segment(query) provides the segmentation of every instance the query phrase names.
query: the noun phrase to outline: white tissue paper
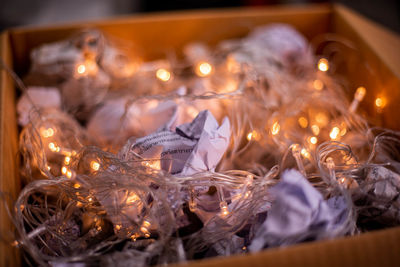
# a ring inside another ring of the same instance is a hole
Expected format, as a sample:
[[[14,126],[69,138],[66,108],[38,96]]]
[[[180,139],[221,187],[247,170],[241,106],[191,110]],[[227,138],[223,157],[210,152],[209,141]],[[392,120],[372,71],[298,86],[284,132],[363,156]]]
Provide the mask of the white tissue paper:
[[[339,236],[338,231],[344,223],[348,208],[344,197],[335,197],[325,201],[320,193],[296,170],[287,170],[282,175],[282,180],[269,191],[275,198],[275,199],[265,221],[257,231],[256,236],[249,247],[250,251],[255,252],[267,247],[283,246],[309,240],[316,240],[333,236]]]
[[[61,105],[61,96],[58,89],[53,87],[36,87],[32,86],[27,88],[27,89],[19,99],[17,104],[18,122],[22,127],[28,124],[31,110],[35,107],[39,109],[48,108],[53,108],[60,109]]]

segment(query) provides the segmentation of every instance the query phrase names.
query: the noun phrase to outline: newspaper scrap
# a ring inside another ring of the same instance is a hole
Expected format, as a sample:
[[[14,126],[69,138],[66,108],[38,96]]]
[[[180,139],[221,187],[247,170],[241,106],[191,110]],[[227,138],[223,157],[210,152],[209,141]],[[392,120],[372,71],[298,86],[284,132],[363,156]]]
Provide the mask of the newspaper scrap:
[[[336,197],[325,201],[320,193],[296,170],[288,170],[283,173],[281,181],[270,190],[275,199],[266,219],[262,225],[258,230],[249,248],[253,252],[259,251],[266,247],[283,246],[296,243],[307,240],[316,240],[333,236],[338,236],[338,230],[344,223],[348,208],[344,197]]]
[[[122,149],[121,157],[126,160],[136,159],[138,155],[147,159],[161,159],[161,169],[170,172],[171,174],[190,175],[200,171],[208,170],[213,171],[221,159],[229,144],[230,134],[230,126],[229,119],[225,118],[220,126],[209,110],[204,110],[190,123],[183,124],[177,127],[175,132],[167,130],[156,132],[145,137],[134,140],[130,140],[126,146]]]

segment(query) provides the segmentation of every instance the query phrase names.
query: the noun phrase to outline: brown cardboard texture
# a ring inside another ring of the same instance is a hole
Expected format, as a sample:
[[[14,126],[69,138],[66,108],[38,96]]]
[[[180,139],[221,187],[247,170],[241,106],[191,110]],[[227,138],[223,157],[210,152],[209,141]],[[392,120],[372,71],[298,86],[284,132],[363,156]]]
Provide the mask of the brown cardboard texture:
[[[393,129],[400,129],[400,122],[397,118],[397,104],[400,100],[400,37],[386,29],[339,5],[309,5],[307,6],[280,6],[244,9],[230,9],[152,14],[57,26],[31,27],[12,29],[1,34],[0,41],[0,54],[3,61],[21,75],[27,72],[29,64],[29,54],[32,48],[44,43],[64,39],[78,29],[86,27],[96,27],[108,34],[122,40],[133,40],[141,50],[144,59],[152,59],[163,56],[163,52],[171,48],[178,51],[185,44],[191,41],[202,41],[213,44],[225,39],[244,36],[252,27],[274,22],[289,23],[310,39],[323,33],[333,32],[351,40],[357,47],[359,52],[368,65],[369,70],[362,66],[345,74],[351,77],[351,81],[355,86],[361,84],[368,88],[366,98],[362,105],[367,115],[373,114],[373,102],[377,94],[384,92],[389,98],[384,114],[375,122]],[[188,266],[313,266],[400,266],[400,227],[396,227],[335,240],[307,243],[284,248],[272,249],[255,254],[201,260],[187,263]],[[15,106],[16,90],[9,75],[2,69],[0,73],[0,191],[6,192],[15,198],[20,190],[19,174],[18,135]],[[19,266],[21,261],[17,249],[11,246],[12,237],[3,233],[10,233],[14,230],[5,209],[1,204],[0,209],[0,230],[3,238],[7,239],[9,243],[0,242],[0,266]]]

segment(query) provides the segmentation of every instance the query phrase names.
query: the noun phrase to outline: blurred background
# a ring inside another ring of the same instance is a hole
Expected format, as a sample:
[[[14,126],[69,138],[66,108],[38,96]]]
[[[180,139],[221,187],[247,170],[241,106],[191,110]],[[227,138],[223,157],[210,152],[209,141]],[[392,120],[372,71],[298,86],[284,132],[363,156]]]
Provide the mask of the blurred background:
[[[38,25],[78,21],[84,21],[120,15],[173,10],[198,9],[228,7],[257,6],[283,4],[326,3],[330,3],[334,2],[341,3],[356,10],[360,13],[381,24],[399,33],[400,33],[400,1],[392,0],[351,0],[347,1],[343,0],[330,1],[316,0],[174,0],[170,1],[150,0],[0,0],[0,31],[10,27],[29,25]]]

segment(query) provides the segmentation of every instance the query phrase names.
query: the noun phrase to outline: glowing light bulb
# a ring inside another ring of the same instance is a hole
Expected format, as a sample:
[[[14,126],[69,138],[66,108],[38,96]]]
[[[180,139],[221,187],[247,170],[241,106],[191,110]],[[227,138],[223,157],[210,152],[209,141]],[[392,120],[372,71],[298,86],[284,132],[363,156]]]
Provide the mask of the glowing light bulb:
[[[151,225],[150,222],[149,222],[145,220],[145,222],[144,220],[140,229],[144,234],[146,238],[150,237],[150,233],[148,229],[150,226]]]
[[[318,62],[318,68],[319,70],[324,72],[328,71],[329,67],[329,63],[327,59],[323,58],[321,58]]]
[[[314,135],[317,135],[315,136],[319,135],[320,131],[320,129],[318,125],[313,125],[312,124],[311,129]]]
[[[303,117],[299,117],[298,121],[299,125],[303,128],[306,128],[308,126],[308,122],[307,118]]]
[[[64,165],[61,169],[61,173],[65,175],[66,175],[68,170]]]
[[[318,114],[317,112],[315,119],[318,124],[323,127],[327,125],[328,123],[328,116],[323,112],[319,112]]]
[[[306,158],[309,159],[310,159],[311,156],[307,149],[303,148],[301,151],[301,155]]]
[[[61,149],[57,146],[56,145],[55,143],[51,142],[50,142],[48,146],[51,151],[54,152],[59,152],[60,150]]]
[[[340,132],[340,129],[337,127],[333,127],[329,135],[331,136],[329,137],[333,140],[337,138]]]
[[[375,100],[375,104],[378,110],[378,112],[381,112],[384,107],[386,106],[387,102],[385,97],[377,97]]]
[[[346,178],[343,177],[338,180],[339,182],[339,184],[345,184],[346,182]]]
[[[323,89],[324,87],[324,85],[322,81],[318,79],[317,79],[313,81],[313,86],[315,90],[319,91]]]
[[[119,231],[122,227],[120,224],[116,224],[115,227],[116,231]]]
[[[310,143],[315,145],[318,141],[317,137],[313,136],[309,138],[309,141]]]
[[[99,170],[100,166],[100,165],[96,160],[95,162],[94,160],[90,162],[90,166],[92,170],[97,171]]]
[[[278,122],[274,122],[276,123],[273,123],[271,130],[271,134],[273,135],[277,135],[278,134],[280,130],[280,126]]]
[[[196,67],[196,74],[201,77],[205,77],[211,74],[213,68],[212,67],[210,63],[206,62],[200,62]]]
[[[358,87],[355,93],[354,98],[358,101],[362,101],[366,93],[366,88],[364,87]]]
[[[83,64],[79,64],[76,69],[77,73],[80,74],[84,74],[86,71],[86,66]]]
[[[80,184],[76,183],[75,182],[74,187],[76,189],[78,189],[82,186]]]
[[[228,206],[226,202],[222,202],[220,203],[221,215],[223,216],[227,216],[229,213]]]
[[[69,165],[71,161],[71,158],[68,156],[67,155],[64,159],[64,163],[65,165]]]
[[[47,128],[49,129],[42,129],[41,131],[41,135],[45,138],[46,138],[50,137],[54,135],[54,130],[51,128]]]
[[[247,138],[248,141],[254,140],[258,141],[260,138],[260,136],[258,132],[254,130],[252,132],[248,133]]]
[[[157,78],[162,81],[165,82],[169,81],[171,77],[171,73],[167,70],[163,68],[161,68],[157,70],[156,75]]]
[[[66,174],[67,177],[70,178],[72,177],[72,173],[69,169]]]

